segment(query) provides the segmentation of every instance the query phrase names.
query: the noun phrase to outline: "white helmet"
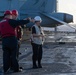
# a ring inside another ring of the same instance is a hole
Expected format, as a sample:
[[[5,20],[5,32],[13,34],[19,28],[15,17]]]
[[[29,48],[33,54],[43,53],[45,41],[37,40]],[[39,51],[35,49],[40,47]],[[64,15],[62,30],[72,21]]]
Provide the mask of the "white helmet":
[[[42,20],[40,16],[37,16],[33,19],[36,21],[40,21],[41,23]]]

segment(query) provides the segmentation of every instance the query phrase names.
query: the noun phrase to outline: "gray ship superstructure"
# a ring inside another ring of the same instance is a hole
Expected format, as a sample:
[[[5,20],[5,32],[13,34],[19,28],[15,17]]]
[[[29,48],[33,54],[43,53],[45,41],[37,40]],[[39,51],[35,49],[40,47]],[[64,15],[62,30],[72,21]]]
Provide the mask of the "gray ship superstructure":
[[[19,18],[23,19],[30,16],[31,17],[33,18],[38,15],[41,16],[42,20],[43,20],[41,24],[43,27],[54,27],[59,25],[68,23],[73,22],[73,15],[65,13],[58,13],[57,11],[58,1],[56,0],[0,0],[0,4],[1,2],[0,7],[0,14],[2,17],[3,12],[7,10],[10,10],[17,9],[19,12],[20,13]],[[30,23],[28,23],[30,24],[26,26],[29,27],[30,27],[34,24]]]

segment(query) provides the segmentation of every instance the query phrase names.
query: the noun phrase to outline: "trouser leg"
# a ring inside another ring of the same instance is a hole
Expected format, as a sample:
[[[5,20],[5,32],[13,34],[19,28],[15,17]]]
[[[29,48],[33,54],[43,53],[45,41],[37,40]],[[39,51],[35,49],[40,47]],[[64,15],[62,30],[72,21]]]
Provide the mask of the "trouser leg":
[[[19,70],[19,66],[18,62],[17,53],[18,50],[15,46],[13,49],[12,47],[11,58],[13,69],[14,71],[18,71]]]
[[[19,51],[20,45],[18,44],[17,56],[18,59],[19,57]]]
[[[42,45],[39,45],[38,50],[38,60],[41,60],[42,58]]]
[[[37,54],[38,46],[36,44],[32,44],[33,52],[32,58],[33,64],[33,66],[37,66],[36,63],[38,57]]]
[[[3,69],[5,73],[10,67],[10,53],[8,48],[7,47],[3,47]]]
[[[19,59],[19,54],[21,54],[19,51],[19,50],[21,43],[21,42],[18,38],[18,49],[17,56]]]
[[[42,53],[42,45],[39,45],[38,54],[38,67],[42,68],[40,67],[43,67],[41,65]]]

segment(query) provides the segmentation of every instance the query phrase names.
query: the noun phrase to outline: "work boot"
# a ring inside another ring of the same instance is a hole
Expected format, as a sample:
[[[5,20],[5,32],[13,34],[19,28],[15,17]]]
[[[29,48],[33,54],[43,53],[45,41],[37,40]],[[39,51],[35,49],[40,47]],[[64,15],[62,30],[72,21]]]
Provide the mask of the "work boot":
[[[36,64],[36,61],[33,61],[33,69],[37,69],[38,68]]]
[[[18,70],[14,70],[14,72],[22,72],[22,70],[24,70],[19,68]]]
[[[41,64],[38,64],[38,68],[42,68]]]
[[[4,74],[7,74],[9,71],[10,70],[4,70]]]
[[[40,59],[39,61],[38,59],[38,68],[42,68],[41,63]]]
[[[33,65],[33,69],[37,69],[38,68],[37,65]]]
[[[23,69],[23,67],[18,67],[21,69]]]

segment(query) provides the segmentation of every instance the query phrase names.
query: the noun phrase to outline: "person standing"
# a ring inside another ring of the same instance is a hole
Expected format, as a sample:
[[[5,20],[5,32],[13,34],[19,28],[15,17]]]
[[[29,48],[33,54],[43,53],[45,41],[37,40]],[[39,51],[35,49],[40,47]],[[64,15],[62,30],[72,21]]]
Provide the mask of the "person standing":
[[[22,28],[20,25],[16,27],[16,36],[18,40],[18,51],[17,56],[18,58],[20,53],[21,54],[19,51],[20,46],[22,38],[22,33],[23,35]],[[12,19],[17,20],[18,15],[18,11],[16,10],[12,10]]]
[[[12,12],[8,10],[7,11],[6,10],[4,14],[4,18],[0,23],[0,31],[2,39],[2,43],[3,57],[3,69],[5,74],[9,69],[10,67],[10,59],[12,61],[13,71],[14,72],[18,72],[23,70],[19,69],[19,65],[18,62],[17,57],[18,43],[17,38],[15,34],[15,29],[17,26],[26,24],[30,22],[31,21],[32,21],[29,17],[28,20],[13,20],[12,17]]]
[[[40,25],[42,21],[41,17],[39,16],[37,16],[33,19],[35,20],[35,24],[33,25],[32,30],[31,41],[33,53],[32,57],[33,67],[34,69],[38,68],[42,68],[41,62],[42,56],[42,47],[44,35],[43,31]],[[38,66],[37,64],[38,61]]]
[[[17,56],[18,58],[21,53],[20,51],[19,53],[19,49],[21,44],[23,32],[23,30],[21,26],[17,26],[16,29],[17,36],[18,44],[18,52]]]

